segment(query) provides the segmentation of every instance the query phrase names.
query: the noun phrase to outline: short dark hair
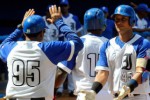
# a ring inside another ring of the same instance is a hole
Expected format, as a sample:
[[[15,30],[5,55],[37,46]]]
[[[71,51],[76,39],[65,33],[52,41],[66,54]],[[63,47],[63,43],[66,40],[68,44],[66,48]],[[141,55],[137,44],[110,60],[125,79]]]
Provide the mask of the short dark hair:
[[[30,38],[32,38],[36,37],[40,34],[41,34],[43,30],[42,31],[32,34],[27,34],[25,33],[26,36]]]

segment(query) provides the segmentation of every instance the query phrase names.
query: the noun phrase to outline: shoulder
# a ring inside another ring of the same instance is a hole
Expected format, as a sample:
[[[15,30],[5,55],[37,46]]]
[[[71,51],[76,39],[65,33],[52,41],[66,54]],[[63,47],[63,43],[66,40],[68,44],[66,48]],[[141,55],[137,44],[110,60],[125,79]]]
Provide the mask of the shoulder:
[[[70,17],[71,15],[74,20],[78,20],[78,16],[71,13],[70,12]]]

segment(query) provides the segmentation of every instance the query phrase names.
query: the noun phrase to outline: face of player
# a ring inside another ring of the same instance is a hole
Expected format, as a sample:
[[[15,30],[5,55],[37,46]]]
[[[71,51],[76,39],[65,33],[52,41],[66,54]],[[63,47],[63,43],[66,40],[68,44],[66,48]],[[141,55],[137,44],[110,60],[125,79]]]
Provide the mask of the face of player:
[[[115,20],[115,24],[116,30],[117,30],[119,34],[127,34],[127,33],[132,31],[132,27],[129,23],[129,17],[121,15],[117,14],[119,15],[115,15],[115,19],[113,20]]]
[[[62,14],[68,13],[69,5],[61,5],[61,10]]]

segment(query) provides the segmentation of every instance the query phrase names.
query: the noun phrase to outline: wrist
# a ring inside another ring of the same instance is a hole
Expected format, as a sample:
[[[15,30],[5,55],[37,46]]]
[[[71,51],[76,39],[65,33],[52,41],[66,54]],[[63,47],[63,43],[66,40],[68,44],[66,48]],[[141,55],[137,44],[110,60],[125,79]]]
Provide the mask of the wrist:
[[[134,91],[134,89],[138,86],[138,82],[136,80],[132,79],[127,82],[127,86],[130,88],[130,92]]]
[[[103,85],[99,82],[94,82],[91,89],[94,91],[95,91],[96,95],[103,87]]]
[[[17,28],[22,30],[23,29],[22,24],[18,24],[17,27]]]
[[[60,28],[64,23],[62,18],[57,19],[54,23],[58,29],[59,28]]]

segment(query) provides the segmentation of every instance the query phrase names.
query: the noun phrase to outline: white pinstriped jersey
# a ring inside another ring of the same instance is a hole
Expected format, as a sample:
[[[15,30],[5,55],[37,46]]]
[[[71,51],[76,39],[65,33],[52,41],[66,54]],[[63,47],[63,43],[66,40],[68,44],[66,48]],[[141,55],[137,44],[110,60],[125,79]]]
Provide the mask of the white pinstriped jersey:
[[[101,49],[100,54],[101,55],[98,61],[96,68],[97,72],[99,70],[108,70],[110,74],[109,81],[109,83],[113,83],[109,85],[113,86],[109,89],[114,92],[118,92],[122,87],[124,85],[129,81],[135,72],[136,66],[139,66],[135,64],[138,58],[146,58],[146,52],[149,48],[150,50],[150,42],[147,40],[138,35],[135,35],[131,40],[126,43],[122,42],[119,38],[120,37],[116,37],[112,39],[103,45]],[[139,85],[132,93],[137,94],[149,93],[150,91],[149,83],[149,79],[147,79],[147,81]],[[145,67],[147,66],[142,66]]]
[[[88,33],[88,34],[81,37],[82,40],[84,44],[84,48],[78,53],[78,55],[73,58],[73,60],[66,63],[60,64],[59,62],[58,66],[63,69],[69,73],[70,73],[72,69],[72,74],[75,87],[75,91],[76,93],[80,91],[79,90],[83,89],[87,90],[91,89],[92,85],[94,81],[94,79],[96,75],[95,69],[96,63],[98,59],[100,49],[102,44],[108,40],[104,37],[97,36],[92,34],[93,33]],[[106,89],[105,87],[104,89]]]

